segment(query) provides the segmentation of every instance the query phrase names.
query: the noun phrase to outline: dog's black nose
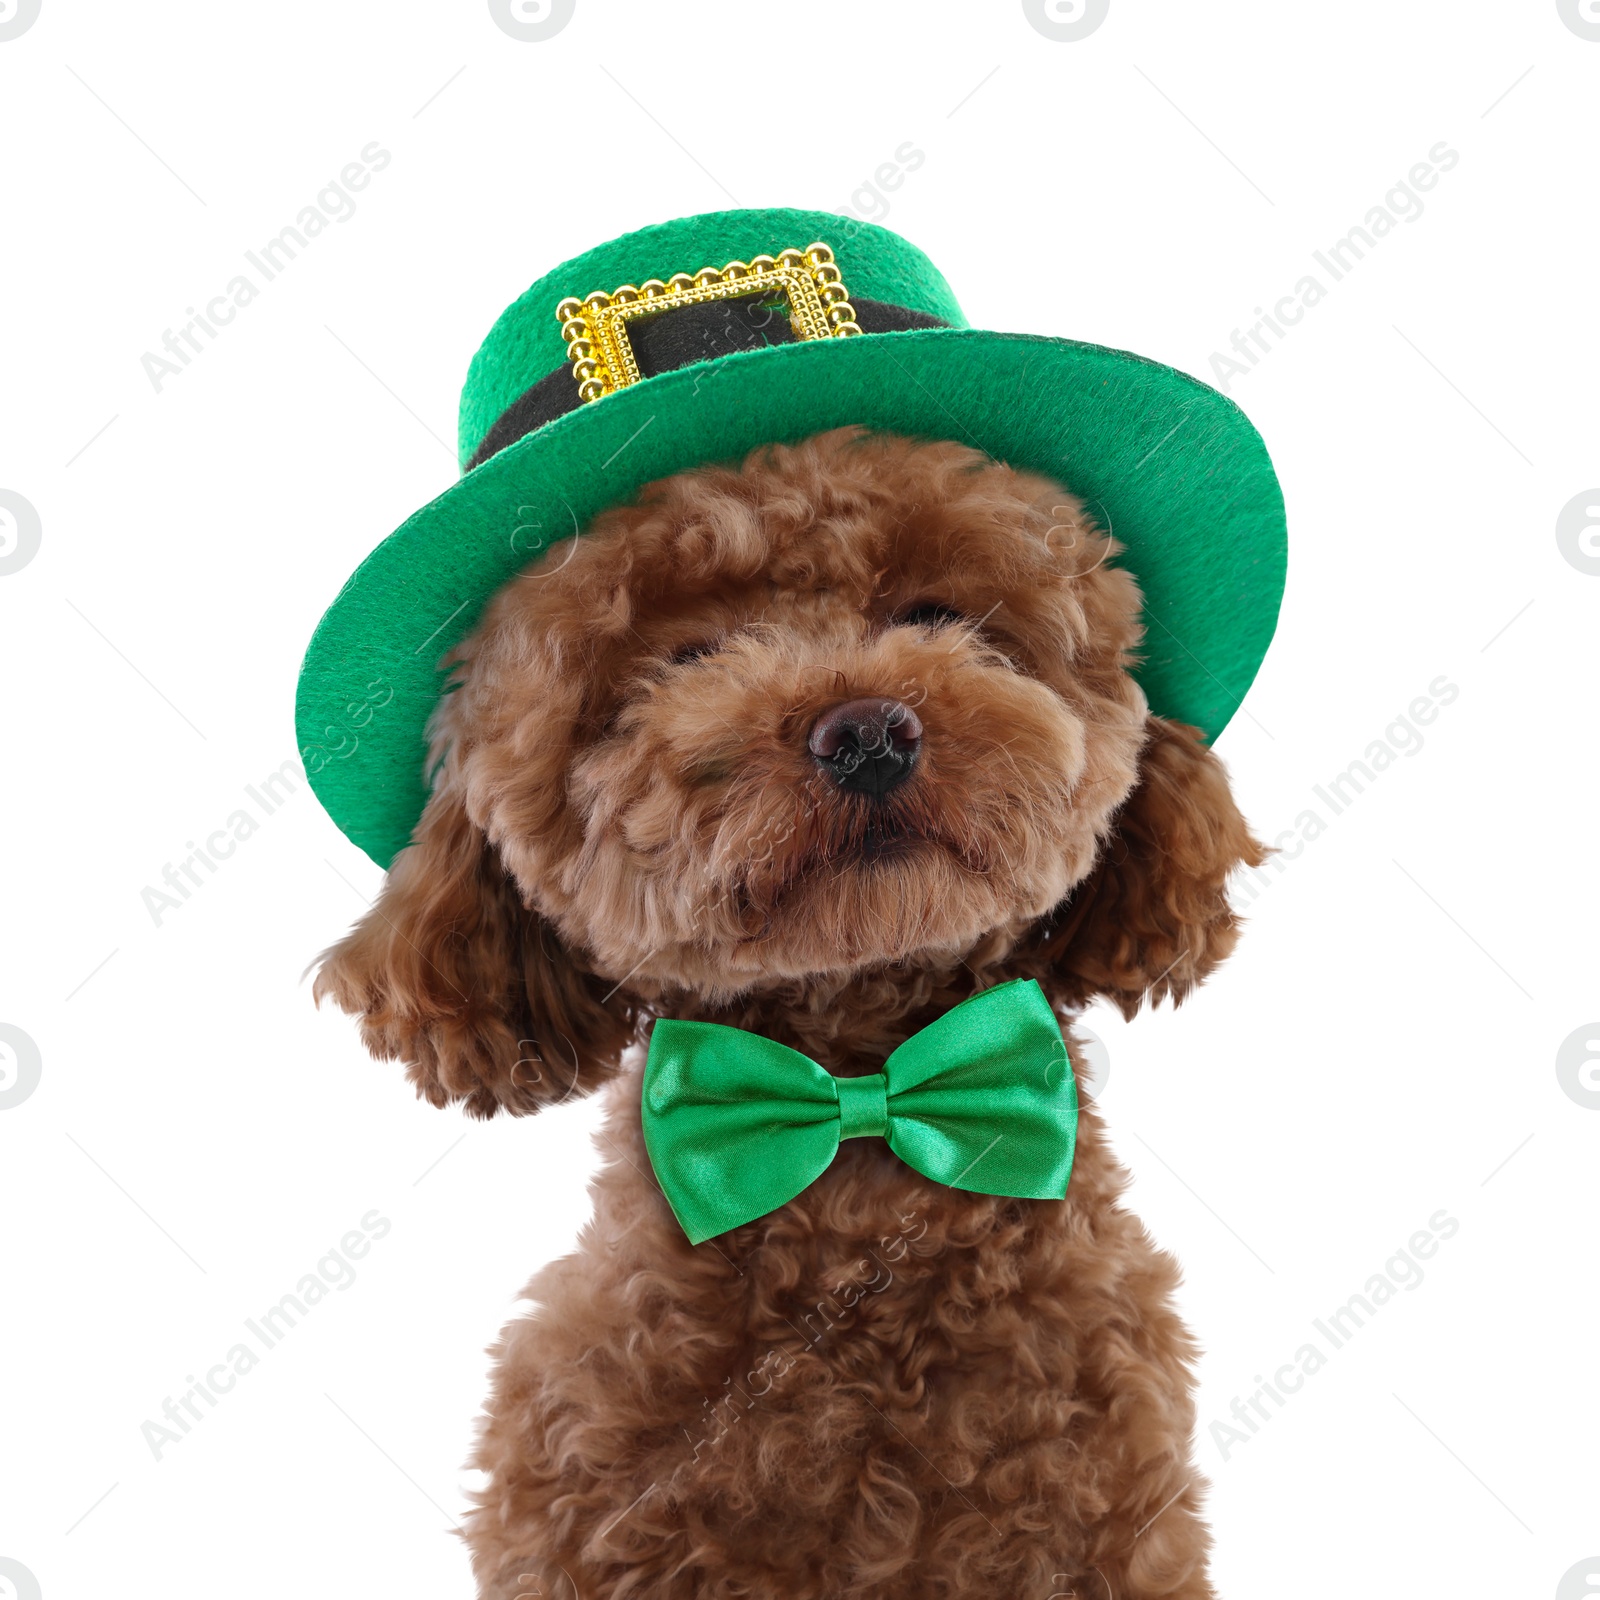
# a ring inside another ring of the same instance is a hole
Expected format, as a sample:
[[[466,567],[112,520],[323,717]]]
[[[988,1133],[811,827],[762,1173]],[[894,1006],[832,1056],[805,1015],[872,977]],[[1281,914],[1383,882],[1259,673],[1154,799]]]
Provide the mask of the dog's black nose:
[[[921,748],[922,726],[913,708],[895,699],[872,697],[852,700],[829,709],[816,722],[809,733],[808,746],[814,758],[840,788],[878,798],[909,778]]]

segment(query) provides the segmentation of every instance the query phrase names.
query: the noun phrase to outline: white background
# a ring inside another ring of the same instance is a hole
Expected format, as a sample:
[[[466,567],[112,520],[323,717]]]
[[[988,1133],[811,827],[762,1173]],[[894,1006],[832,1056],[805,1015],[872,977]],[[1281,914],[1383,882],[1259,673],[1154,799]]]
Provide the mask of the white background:
[[[158,927],[140,896],[294,753],[294,676],[313,623],[363,554],[452,478],[455,398],[471,352],[503,305],[562,257],[652,220],[736,204],[813,206],[887,220],[939,262],[975,325],[1065,335],[1133,349],[1199,374],[1443,140],[1460,162],[1232,391],[1270,443],[1291,511],[1291,578],[1276,644],[1220,749],[1259,833],[1294,848],[1308,806],[1327,829],[1267,875],[1234,962],[1178,1014],[1090,1017],[1112,1060],[1101,1102],[1136,1180],[1130,1202],[1185,1266],[1184,1310],[1204,1345],[1196,1458],[1212,1479],[1218,1589],[1235,1600],[1382,1594],[1554,1595],[1574,1563],[1600,1556],[1595,1254],[1600,1113],[1593,1061],[1558,1080],[1560,1043],[1595,1018],[1595,561],[1562,557],[1557,516],[1600,478],[1595,388],[1599,50],[1548,0],[1327,7],[1119,0],[1089,38],[1051,41],[1012,3],[780,7],[579,3],[570,24],[544,43],[512,39],[483,4],[44,4],[33,27],[0,45],[0,147],[4,154],[0,484],[37,508],[39,553],[0,579],[0,667],[6,686],[0,1020],[36,1042],[40,1084],[0,1116],[0,1556],[29,1570],[41,1595],[462,1595],[472,1587],[453,1524],[490,1341],[530,1271],[568,1246],[585,1214],[595,1104],[483,1126],[414,1102],[398,1068],[371,1064],[342,1015],[313,1011],[302,968],[356,916],[381,879],[302,788]],[[373,140],[393,159],[330,227],[159,394],[140,362]],[[375,1207],[393,1227],[328,1298],[158,1462],[140,1430]],[[1225,1458],[1211,1429],[1443,1208],[1460,1229],[1287,1404]],[[1338,817],[1316,796],[1442,675],[1460,693]],[[908,140],[926,159],[891,193],[861,187]]]

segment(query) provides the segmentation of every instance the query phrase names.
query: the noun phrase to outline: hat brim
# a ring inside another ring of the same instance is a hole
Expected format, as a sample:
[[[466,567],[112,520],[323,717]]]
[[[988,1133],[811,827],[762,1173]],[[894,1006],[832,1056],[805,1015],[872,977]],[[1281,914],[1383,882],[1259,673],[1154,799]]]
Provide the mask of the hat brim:
[[[1286,540],[1282,495],[1263,441],[1233,401],[1176,370],[1121,351],[1060,339],[952,327],[776,345],[685,367],[620,390],[541,427],[483,463],[407,520],[362,563],[324,615],[308,647],[297,690],[297,734],[311,786],[339,827],[381,867],[408,843],[426,802],[426,726],[445,686],[439,660],[474,627],[489,597],[547,548],[658,477],[844,425],[964,442],[997,460],[1050,476],[1083,500],[1096,520],[1126,548],[1119,560],[1143,588],[1147,634],[1138,678],[1155,713],[1195,725],[1213,739],[1236,711],[1272,639],[1285,580]]]

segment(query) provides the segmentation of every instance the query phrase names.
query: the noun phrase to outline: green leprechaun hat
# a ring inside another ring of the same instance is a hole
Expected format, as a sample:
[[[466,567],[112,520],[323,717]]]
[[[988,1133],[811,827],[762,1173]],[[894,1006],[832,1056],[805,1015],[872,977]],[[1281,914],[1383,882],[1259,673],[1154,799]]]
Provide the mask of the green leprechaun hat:
[[[410,518],[358,567],[322,619],[306,653],[298,688],[297,733],[312,788],[341,829],[383,867],[408,843],[426,801],[426,726],[445,686],[440,660],[475,625],[488,598],[547,547],[657,478],[846,424],[970,444],[996,460],[1051,476],[1076,494],[1126,549],[1121,560],[1143,587],[1147,636],[1139,678],[1154,712],[1219,734],[1247,691],[1273,635],[1286,569],[1282,494],[1262,440],[1235,403],[1179,371],[1124,352],[1064,339],[970,329],[944,278],[922,252],[891,231],[828,213],[780,209],[713,212],[641,229],[575,257],[537,281],[498,319],[472,361],[460,403],[461,479]]]

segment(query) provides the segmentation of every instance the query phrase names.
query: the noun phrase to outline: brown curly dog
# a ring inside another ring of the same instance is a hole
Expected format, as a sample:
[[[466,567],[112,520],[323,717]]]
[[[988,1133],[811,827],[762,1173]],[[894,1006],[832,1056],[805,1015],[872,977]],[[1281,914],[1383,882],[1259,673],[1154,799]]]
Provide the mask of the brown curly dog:
[[[1262,857],[1196,731],[1151,717],[1128,667],[1141,639],[1137,585],[1069,492],[959,446],[840,430],[662,481],[551,551],[502,590],[453,659],[460,685],[435,715],[433,798],[374,909],[326,958],[316,989],[359,1017],[373,1053],[403,1060],[428,1101],[525,1114],[613,1080],[592,1218],[575,1254],[541,1270],[526,1293],[539,1309],[506,1328],[474,1465],[489,1476],[466,1530],[483,1596],[594,1600],[1026,1600],[1210,1596],[1199,1478],[1190,1463],[1192,1342],[1170,1304],[1178,1270],[1117,1201],[1125,1180],[1088,1105],[1064,1202],[996,1198],[933,1185],[872,1139],[849,1140],[823,1178],[778,1212],[691,1248],[654,1180],[641,1136],[638,1042],[656,1016],[721,1020],[793,1045],[838,1075],[877,1072],[895,1045],[972,993],[1011,978],[1037,978],[1064,1019],[1100,994],[1131,1014],[1144,999],[1182,998],[1235,944],[1227,875]],[[840,738],[875,736],[886,760],[832,761]]]

